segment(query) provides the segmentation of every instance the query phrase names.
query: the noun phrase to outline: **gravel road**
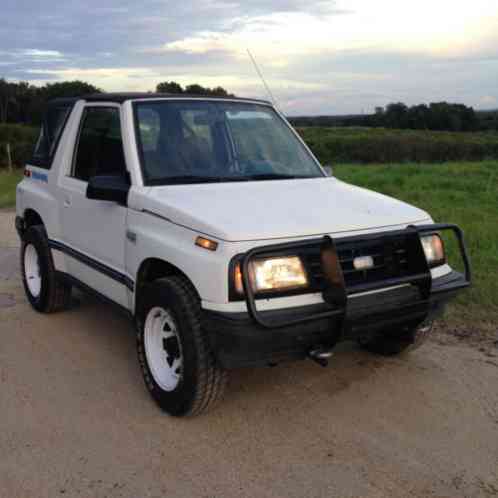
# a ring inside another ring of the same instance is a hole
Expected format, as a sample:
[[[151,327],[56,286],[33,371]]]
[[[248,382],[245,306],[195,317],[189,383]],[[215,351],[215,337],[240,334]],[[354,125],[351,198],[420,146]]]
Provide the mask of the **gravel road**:
[[[13,229],[13,212],[0,212],[0,498],[91,497],[342,497],[498,497],[498,347],[480,348],[468,341],[439,334],[420,350],[404,358],[382,359],[366,354],[351,344],[343,345],[327,370],[305,361],[269,369],[242,369],[233,373],[226,399],[216,411],[195,419],[179,420],[161,414],[144,389],[136,359],[133,330],[127,319],[116,310],[78,294],[79,303],[69,311],[49,316],[37,314],[28,306],[19,280],[17,239]]]

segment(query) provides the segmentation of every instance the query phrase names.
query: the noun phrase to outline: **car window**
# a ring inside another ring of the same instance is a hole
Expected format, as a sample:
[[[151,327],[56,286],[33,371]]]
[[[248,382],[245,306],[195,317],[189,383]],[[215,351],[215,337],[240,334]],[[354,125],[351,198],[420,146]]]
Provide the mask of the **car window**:
[[[48,137],[46,131],[46,126],[43,124],[40,130],[39,136],[34,149],[32,162],[39,167],[47,167],[49,146]]]
[[[160,123],[159,114],[154,109],[146,108],[142,108],[138,110],[140,118],[139,127],[140,138],[144,152],[156,152],[158,145],[158,140],[160,129]]]
[[[67,119],[73,107],[66,105],[64,106],[57,106],[51,107],[47,110],[33,154],[33,161],[34,165],[44,168],[50,168],[51,162],[56,151],[57,145]]]
[[[93,107],[85,110],[80,131],[77,149],[74,160],[72,176],[83,181],[88,181],[92,176],[101,175],[112,175],[125,174],[126,170],[121,131],[119,109],[110,107]]]
[[[282,120],[274,118],[273,112],[265,109],[245,109],[240,106],[228,107],[225,115],[238,155],[240,165],[248,165],[255,174],[268,172],[285,174],[290,171],[297,171],[302,175],[313,175],[316,171],[316,165],[311,162],[304,148],[296,146],[296,139]]]
[[[196,172],[203,173],[212,171],[217,161],[216,151],[214,149],[213,131],[209,118],[209,110],[190,106],[186,104],[173,105],[167,107],[161,106],[139,106],[137,110],[139,139],[141,146],[141,154],[148,167],[147,173],[149,178],[163,178],[165,170],[173,174],[181,175]]]
[[[282,118],[267,105],[216,101],[181,100],[141,102],[135,104],[135,124],[138,137],[137,142],[145,183],[151,185],[220,181],[248,181],[270,179],[303,178],[319,178],[324,176],[317,163]]]

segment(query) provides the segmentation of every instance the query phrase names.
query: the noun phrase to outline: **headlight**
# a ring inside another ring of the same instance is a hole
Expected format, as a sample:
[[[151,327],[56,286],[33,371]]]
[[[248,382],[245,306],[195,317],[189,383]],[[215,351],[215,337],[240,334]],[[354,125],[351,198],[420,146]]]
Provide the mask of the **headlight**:
[[[424,251],[429,267],[439,266],[446,262],[445,256],[444,245],[442,240],[439,235],[434,234],[430,235],[421,237],[421,240]]]
[[[308,282],[307,276],[304,267],[300,258],[296,256],[288,257],[275,257],[264,259],[255,260],[249,263],[249,278],[252,288],[255,293],[269,291],[279,291],[291,290],[307,286]],[[243,289],[240,262],[235,269],[235,288],[238,294],[243,294]]]

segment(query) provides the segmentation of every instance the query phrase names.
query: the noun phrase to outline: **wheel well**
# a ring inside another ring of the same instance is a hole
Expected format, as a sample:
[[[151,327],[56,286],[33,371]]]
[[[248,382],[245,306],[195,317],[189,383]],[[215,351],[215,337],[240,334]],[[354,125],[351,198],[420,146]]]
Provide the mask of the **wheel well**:
[[[137,279],[135,283],[136,295],[135,301],[138,302],[138,297],[143,286],[155,280],[169,276],[177,275],[182,276],[191,284],[195,291],[195,287],[186,274],[177,267],[163,260],[156,258],[149,258],[141,263],[140,267],[137,273]]]
[[[24,214],[24,224],[25,228],[28,228],[35,225],[43,225],[43,223],[42,219],[38,213],[32,209],[27,209]]]

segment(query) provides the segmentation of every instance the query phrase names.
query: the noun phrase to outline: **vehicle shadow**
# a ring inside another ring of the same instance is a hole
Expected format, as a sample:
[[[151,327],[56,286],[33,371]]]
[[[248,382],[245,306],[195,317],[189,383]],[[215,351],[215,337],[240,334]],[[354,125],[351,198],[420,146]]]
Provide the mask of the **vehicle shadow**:
[[[424,358],[383,358],[374,356],[362,350],[354,342],[344,342],[337,347],[328,367],[324,368],[309,360],[283,363],[273,367],[232,369],[227,392],[220,406],[201,418],[207,421],[221,416],[225,421],[228,417],[252,410],[256,413],[273,409],[278,412],[285,405],[287,412],[320,403],[328,404],[347,390],[368,391],[376,383],[383,383],[383,375],[387,379],[397,375],[404,376],[410,371],[429,368],[423,362],[431,361]],[[108,371],[105,377],[107,388],[119,392],[113,395],[115,403],[122,404],[124,410],[133,410],[136,417],[143,416],[145,407],[153,408],[155,414],[160,414],[143,386],[142,376],[137,362],[134,327],[125,313],[116,308],[103,303],[91,296],[75,292],[74,306],[67,312],[52,316],[62,325],[55,324],[55,330],[67,328],[69,322],[73,328],[74,340],[93,355],[96,369],[104,369]],[[73,361],[78,363],[79,353],[75,349]],[[95,377],[91,382],[102,383],[102,378]],[[102,385],[97,389],[104,390],[106,386]],[[86,372],[91,378],[93,372]]]

